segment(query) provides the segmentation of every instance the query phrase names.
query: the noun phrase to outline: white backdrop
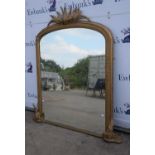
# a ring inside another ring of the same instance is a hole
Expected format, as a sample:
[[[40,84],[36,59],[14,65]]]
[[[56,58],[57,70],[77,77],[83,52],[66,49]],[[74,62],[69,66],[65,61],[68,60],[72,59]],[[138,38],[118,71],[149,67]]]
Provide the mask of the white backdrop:
[[[42,29],[46,27],[50,19],[50,14],[55,15],[55,10],[58,11],[61,6],[71,7],[73,8],[77,6],[80,7],[84,14],[90,18],[93,21],[99,22],[108,27],[111,31],[113,35],[114,43],[114,104],[114,121],[115,125],[126,128],[130,128],[130,38],[130,4],[129,0],[26,0],[25,5],[25,50],[26,54],[25,55],[25,69],[26,75],[25,73],[26,78],[25,82],[26,88],[25,94],[26,102],[26,107],[32,107],[33,104],[37,104],[37,94],[36,71],[36,63],[35,38],[38,32]]]

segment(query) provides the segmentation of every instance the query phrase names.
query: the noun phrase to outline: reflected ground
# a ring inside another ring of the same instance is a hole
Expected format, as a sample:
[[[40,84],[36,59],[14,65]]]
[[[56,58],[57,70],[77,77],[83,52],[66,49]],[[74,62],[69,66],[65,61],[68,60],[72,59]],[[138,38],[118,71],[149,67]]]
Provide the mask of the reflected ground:
[[[75,90],[63,91],[52,91],[54,92],[48,91],[43,91],[44,100],[43,105],[43,110],[45,114],[45,120],[50,120],[53,122],[57,122],[81,129],[84,129],[98,134],[102,134],[104,131],[105,118],[104,114],[105,114],[104,106],[105,102],[103,98],[96,96],[97,97],[92,96],[92,92],[89,92],[87,96],[86,97],[86,92],[85,90],[73,89]]]

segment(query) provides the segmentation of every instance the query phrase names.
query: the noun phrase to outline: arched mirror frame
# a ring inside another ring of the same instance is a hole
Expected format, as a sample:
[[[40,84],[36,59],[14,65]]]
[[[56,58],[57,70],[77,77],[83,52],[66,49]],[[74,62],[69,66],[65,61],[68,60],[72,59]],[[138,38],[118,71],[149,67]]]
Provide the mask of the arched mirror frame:
[[[42,107],[42,97],[41,80],[40,75],[41,77],[40,64],[40,41],[46,34],[59,30],[73,28],[84,28],[93,30],[97,31],[101,33],[105,39],[106,46],[105,53],[106,57],[105,66],[105,78],[106,82],[105,99],[105,133],[103,133],[102,138],[105,140],[115,142],[120,142],[117,135],[113,133],[113,40],[112,35],[109,29],[105,26],[101,24],[94,22],[87,20],[89,21],[83,21],[79,20],[76,22],[69,22],[66,24],[58,23],[50,25],[47,26],[47,27],[40,31],[36,37],[36,45],[37,73],[37,80],[38,100],[38,105],[37,110],[35,114],[35,120],[38,122],[44,122],[44,115]],[[79,129],[79,130],[65,126],[66,125],[57,124],[53,124],[59,126],[86,133],[91,135],[95,135]]]

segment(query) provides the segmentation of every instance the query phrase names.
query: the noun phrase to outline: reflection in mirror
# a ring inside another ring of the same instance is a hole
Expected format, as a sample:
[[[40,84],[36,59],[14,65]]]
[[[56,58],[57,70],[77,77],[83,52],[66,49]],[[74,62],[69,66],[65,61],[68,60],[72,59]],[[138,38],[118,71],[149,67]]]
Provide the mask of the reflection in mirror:
[[[43,111],[45,115],[45,120],[62,124],[94,133],[100,135],[102,135],[105,130],[105,40],[104,36],[100,33],[96,31],[88,29],[82,28],[72,28],[68,29],[64,29],[56,31],[49,33],[42,38],[40,43],[41,53],[41,73],[42,89],[43,107]]]

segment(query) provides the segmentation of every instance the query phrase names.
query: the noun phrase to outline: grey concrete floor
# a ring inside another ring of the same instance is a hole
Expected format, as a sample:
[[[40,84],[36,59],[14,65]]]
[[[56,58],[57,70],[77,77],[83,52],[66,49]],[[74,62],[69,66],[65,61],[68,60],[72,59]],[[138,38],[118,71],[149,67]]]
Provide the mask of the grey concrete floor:
[[[120,132],[117,133],[122,136],[123,140],[123,143],[121,144],[105,143],[102,139],[76,132],[66,129],[58,127],[44,123],[37,123],[33,121],[33,112],[26,111],[25,130],[25,151],[26,155],[129,155],[130,153],[130,136],[131,135]]]

